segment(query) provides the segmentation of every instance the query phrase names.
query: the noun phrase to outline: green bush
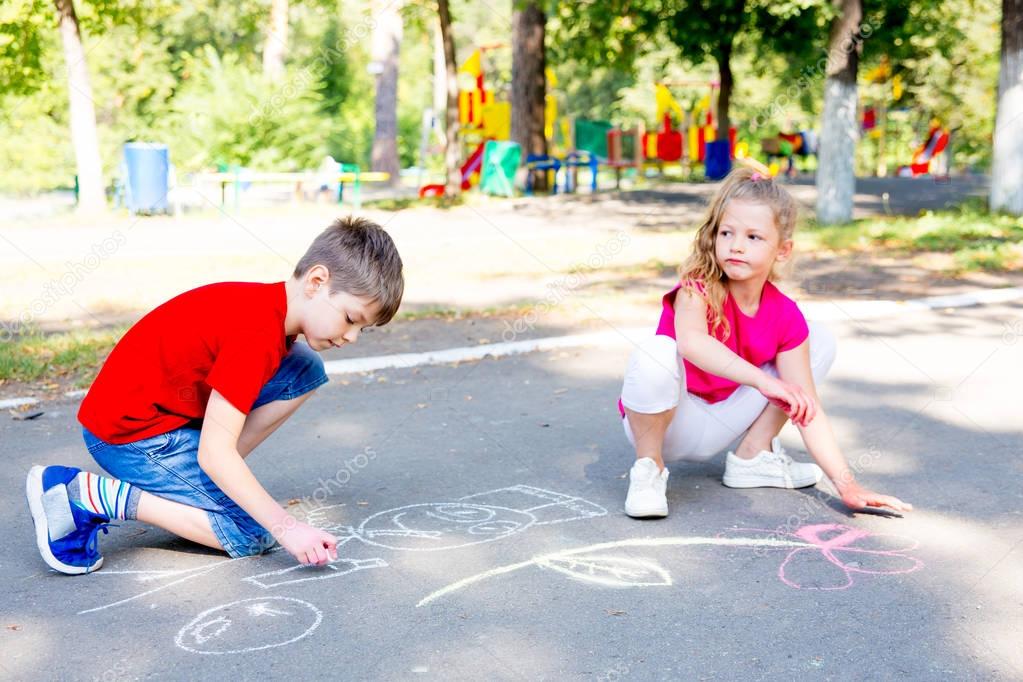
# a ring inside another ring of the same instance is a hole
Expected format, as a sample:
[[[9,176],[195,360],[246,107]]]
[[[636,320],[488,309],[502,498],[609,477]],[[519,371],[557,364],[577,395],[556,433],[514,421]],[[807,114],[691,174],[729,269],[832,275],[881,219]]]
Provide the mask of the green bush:
[[[273,83],[233,55],[220,56],[211,48],[207,48],[201,57],[190,60],[187,78],[173,100],[173,111],[165,134],[172,143],[172,157],[179,168],[188,170],[211,167],[220,164],[236,164],[260,170],[287,171],[316,168],[326,153],[326,141],[330,128],[319,107],[321,97],[316,91],[316,77],[309,69],[290,69],[279,82]]]

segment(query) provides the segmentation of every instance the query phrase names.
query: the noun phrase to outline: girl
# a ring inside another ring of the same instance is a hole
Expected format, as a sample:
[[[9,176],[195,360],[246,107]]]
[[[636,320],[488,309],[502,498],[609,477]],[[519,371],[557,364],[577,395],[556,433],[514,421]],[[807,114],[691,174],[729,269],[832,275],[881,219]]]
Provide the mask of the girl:
[[[856,481],[836,442],[827,417],[819,405],[815,384],[823,379],[835,356],[835,338],[818,324],[808,325],[796,304],[773,285],[775,265],[790,260],[797,209],[792,196],[771,178],[766,168],[738,167],[723,181],[695,237],[693,252],[680,268],[680,284],[665,295],[657,334],[634,350],[625,376],[620,405],[626,435],[637,451],[624,510],[631,517],[667,517],[665,461],[708,459],[742,436],[737,448],[726,455],[724,485],[737,488],[768,487],[795,488],[815,485],[826,473],[849,508],[886,507],[902,512],[913,508],[899,499],[867,490]],[[778,434],[789,418],[799,428],[806,447],[819,465],[794,462],[781,448]]]

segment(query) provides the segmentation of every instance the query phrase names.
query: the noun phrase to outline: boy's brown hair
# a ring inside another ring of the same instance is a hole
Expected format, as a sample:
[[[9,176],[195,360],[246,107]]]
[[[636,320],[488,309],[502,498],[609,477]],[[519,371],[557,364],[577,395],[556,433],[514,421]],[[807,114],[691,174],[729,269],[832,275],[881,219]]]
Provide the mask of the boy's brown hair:
[[[350,216],[335,221],[316,238],[296,266],[293,276],[301,279],[314,265],[323,265],[329,272],[329,287],[332,294],[342,291],[357,296],[364,296],[376,301],[381,309],[374,326],[382,326],[391,320],[399,308],[404,288],[403,263],[391,237],[384,229],[370,220]]]

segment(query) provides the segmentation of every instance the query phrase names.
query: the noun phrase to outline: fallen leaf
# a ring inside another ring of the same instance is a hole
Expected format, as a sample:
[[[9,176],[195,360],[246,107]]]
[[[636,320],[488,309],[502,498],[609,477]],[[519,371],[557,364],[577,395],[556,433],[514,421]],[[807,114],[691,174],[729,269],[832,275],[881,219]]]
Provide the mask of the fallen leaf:
[[[293,506],[300,503],[300,500],[297,498],[293,498],[288,500],[287,505],[289,506]]]
[[[11,624],[7,625],[7,629],[14,631],[18,631],[21,630],[21,625]]]

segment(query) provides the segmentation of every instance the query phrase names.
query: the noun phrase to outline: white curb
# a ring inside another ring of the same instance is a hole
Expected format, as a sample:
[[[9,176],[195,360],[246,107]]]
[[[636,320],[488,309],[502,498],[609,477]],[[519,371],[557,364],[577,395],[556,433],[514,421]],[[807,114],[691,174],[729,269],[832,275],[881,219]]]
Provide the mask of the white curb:
[[[652,332],[650,327],[633,327],[619,330],[452,348],[445,350],[329,361],[324,364],[328,375],[340,375],[390,369],[399,369],[500,357],[533,352],[578,347],[603,347],[635,343]],[[1002,289],[992,289],[950,296],[942,296],[904,301],[811,301],[800,306],[808,319],[819,321],[868,320],[927,310],[968,307],[1023,298],[1023,287]]]

